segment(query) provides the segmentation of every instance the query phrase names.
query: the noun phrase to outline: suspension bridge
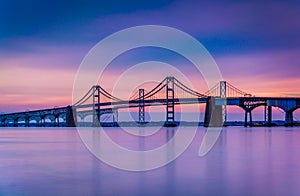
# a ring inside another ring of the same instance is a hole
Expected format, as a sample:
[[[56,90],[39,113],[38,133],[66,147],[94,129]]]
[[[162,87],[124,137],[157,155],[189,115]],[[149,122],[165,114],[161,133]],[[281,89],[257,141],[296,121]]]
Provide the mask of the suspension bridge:
[[[225,81],[221,81],[205,93],[200,93],[192,89],[174,77],[167,77],[152,89],[148,91],[142,88],[138,89],[128,100],[121,99],[113,95],[99,85],[92,86],[81,99],[74,104],[70,106],[20,112],[0,114],[0,126],[4,127],[9,126],[30,126],[34,120],[34,126],[64,126],[71,127],[79,125],[79,120],[83,121],[87,116],[91,117],[92,121],[90,126],[104,126],[106,122],[108,114],[111,114],[114,122],[109,124],[112,126],[118,126],[118,110],[125,108],[138,108],[138,119],[135,121],[140,125],[145,125],[145,107],[161,106],[165,106],[165,126],[177,126],[179,122],[175,122],[175,106],[185,104],[205,104],[204,126],[222,126],[226,125],[227,119],[227,106],[238,106],[244,110],[245,114],[244,127],[253,126],[252,112],[256,107],[264,106],[264,126],[272,126],[272,108],[277,107],[284,111],[285,115],[285,126],[294,126],[293,112],[300,107],[300,98],[264,97],[256,97],[239,89]]]

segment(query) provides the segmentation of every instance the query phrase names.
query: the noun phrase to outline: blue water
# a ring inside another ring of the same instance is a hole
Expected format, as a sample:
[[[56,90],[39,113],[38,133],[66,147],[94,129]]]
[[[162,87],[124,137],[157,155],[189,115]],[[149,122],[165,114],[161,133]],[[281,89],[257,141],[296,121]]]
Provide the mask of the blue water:
[[[300,195],[300,127],[288,128],[281,127],[271,128],[251,128],[229,127],[222,131],[221,135],[213,149],[205,157],[199,157],[198,152],[201,141],[205,132],[205,128],[199,128],[197,134],[189,148],[176,160],[161,168],[145,172],[132,172],[120,170],[107,165],[96,158],[90,153],[82,142],[76,130],[72,128],[0,128],[0,195],[29,195],[118,195],[285,195]],[[138,149],[142,146],[141,150],[154,148],[166,142],[168,130],[164,129],[151,136],[146,140],[140,140],[125,133],[118,128],[111,128],[107,130],[112,139],[121,145],[129,148]]]

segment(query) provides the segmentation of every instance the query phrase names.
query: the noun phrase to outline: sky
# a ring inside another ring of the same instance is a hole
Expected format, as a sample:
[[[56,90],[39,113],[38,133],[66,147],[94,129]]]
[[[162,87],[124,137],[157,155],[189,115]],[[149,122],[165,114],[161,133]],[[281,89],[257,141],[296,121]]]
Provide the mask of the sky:
[[[225,80],[242,90],[258,96],[300,96],[300,11],[300,1],[262,1],[258,0],[244,1],[235,1],[151,0],[120,1],[116,0],[104,1],[42,1],[34,0],[24,1],[13,0],[0,2],[0,112],[27,110],[70,105],[72,101],[72,89],[77,70],[85,56],[93,46],[106,37],[113,33],[126,28],[139,25],[162,25],[176,28],[189,34],[201,42],[214,58]],[[169,52],[150,48],[137,51],[131,51],[114,61],[106,77],[113,78],[128,66],[133,63],[149,60],[156,60],[174,63],[176,68],[183,69],[196,85],[199,79],[184,61],[176,61],[176,57]],[[149,67],[141,76],[157,72]],[[101,87],[109,86],[109,82],[102,82]],[[206,91],[202,85],[196,90]]]

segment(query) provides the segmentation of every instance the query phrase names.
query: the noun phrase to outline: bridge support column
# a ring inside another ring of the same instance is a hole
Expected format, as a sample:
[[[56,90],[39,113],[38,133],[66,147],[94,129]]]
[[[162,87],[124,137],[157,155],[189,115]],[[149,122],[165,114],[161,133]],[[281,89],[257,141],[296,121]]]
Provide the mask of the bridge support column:
[[[25,127],[29,127],[30,126],[29,122],[29,118],[25,118]]]
[[[174,77],[167,77],[166,84],[166,121],[164,126],[168,127],[172,127],[177,126],[175,122],[175,118],[174,111],[175,113],[174,100]]]
[[[293,126],[293,111],[286,111],[285,118],[285,126]]]
[[[14,127],[18,127],[18,119],[14,119],[13,125]]]
[[[144,99],[144,89],[139,89],[139,122],[140,124],[144,124],[145,122],[145,108],[144,104],[145,106]]]
[[[267,126],[270,127],[272,126],[272,106],[268,106],[267,109]]]
[[[56,115],[54,121],[54,125],[55,127],[59,127],[60,125],[59,118],[60,117]]]
[[[67,106],[66,117],[66,127],[76,127],[77,123],[76,114],[76,109],[73,110],[71,106]]]
[[[250,126],[251,128],[253,125],[252,118],[252,114],[251,110],[246,110],[245,113],[245,118],[244,127]],[[250,121],[248,124],[248,115],[249,114]]]
[[[57,118],[57,127],[60,127],[59,115]]]
[[[55,119],[50,119],[51,123],[50,124],[51,127],[55,127],[56,125],[56,119],[54,118]]]
[[[41,121],[41,125],[42,127],[46,127],[46,124],[45,117],[42,117]]]
[[[40,120],[36,120],[35,127],[39,127],[40,125]]]
[[[223,109],[221,105],[216,105],[215,102],[215,97],[208,97],[207,99],[205,113],[204,123],[204,127],[222,127],[223,125]]]

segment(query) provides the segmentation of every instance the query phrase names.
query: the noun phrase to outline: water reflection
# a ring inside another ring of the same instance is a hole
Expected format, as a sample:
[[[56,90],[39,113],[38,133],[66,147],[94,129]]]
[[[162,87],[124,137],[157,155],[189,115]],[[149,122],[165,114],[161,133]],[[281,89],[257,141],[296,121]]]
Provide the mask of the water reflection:
[[[300,150],[300,129],[296,127],[287,129],[280,127],[276,128],[226,128],[211,151],[204,157],[198,157],[199,146],[205,132],[205,128],[199,128],[196,136],[190,147],[176,160],[161,168],[145,172],[130,172],[117,169],[110,166],[97,159],[88,151],[75,130],[62,128],[56,129],[41,129],[37,128],[25,129],[0,129],[0,195],[112,195],[300,195],[300,160],[299,156]],[[110,137],[123,145],[134,149],[149,150],[169,141],[167,149],[164,153],[162,158],[166,160],[174,155],[177,146],[180,142],[172,139],[176,133],[176,129],[168,128],[161,131],[150,137],[141,137],[137,138],[123,133],[119,130],[111,130]],[[100,142],[101,132],[92,129],[90,133],[91,144],[100,151],[104,144]],[[141,158],[135,160],[140,166],[146,165],[146,159]],[[148,128],[141,128],[139,132],[145,132]],[[119,155],[112,153],[112,157]],[[120,157],[121,161],[127,157]]]

